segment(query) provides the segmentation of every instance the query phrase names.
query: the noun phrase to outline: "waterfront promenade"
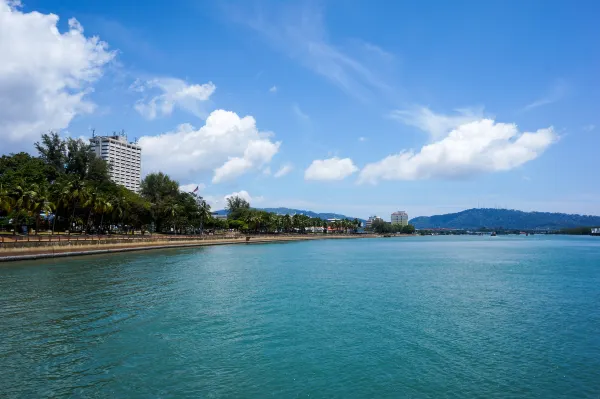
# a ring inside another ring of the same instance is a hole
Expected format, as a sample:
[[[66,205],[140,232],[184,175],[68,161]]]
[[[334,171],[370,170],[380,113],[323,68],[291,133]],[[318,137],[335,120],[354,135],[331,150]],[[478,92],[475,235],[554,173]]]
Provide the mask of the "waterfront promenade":
[[[77,236],[57,235],[53,236],[45,235],[22,237],[3,236],[0,240],[0,262],[86,255],[117,252],[123,252],[169,248],[180,248],[200,246],[237,244],[251,244],[326,239],[350,239],[376,237],[375,235],[359,234],[263,234],[253,235],[231,234],[223,235],[157,235],[107,236],[85,235]]]

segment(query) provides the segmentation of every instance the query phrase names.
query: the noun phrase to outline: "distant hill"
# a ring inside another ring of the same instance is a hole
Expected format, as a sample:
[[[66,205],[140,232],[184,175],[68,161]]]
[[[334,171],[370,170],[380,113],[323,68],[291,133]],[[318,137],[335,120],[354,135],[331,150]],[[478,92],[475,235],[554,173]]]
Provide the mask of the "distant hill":
[[[280,207],[278,208],[256,208],[265,211],[283,215],[288,214],[293,216],[295,214],[302,214],[308,216],[312,218],[331,219],[354,219],[354,217],[351,217],[340,214],[334,213],[317,213],[312,211],[295,209]],[[214,213],[221,214],[227,214],[227,210],[219,210]],[[365,221],[364,219],[358,218],[357,219],[364,223]]]
[[[531,230],[535,229],[546,230],[556,230],[564,228],[569,228],[585,226],[600,226],[600,216],[595,216],[559,213],[535,212],[525,212],[516,210],[500,209],[469,209],[461,212],[427,217],[417,217],[410,220],[410,224],[412,224],[418,229],[441,228],[470,229],[485,228],[500,229],[498,228],[511,229],[522,229]]]

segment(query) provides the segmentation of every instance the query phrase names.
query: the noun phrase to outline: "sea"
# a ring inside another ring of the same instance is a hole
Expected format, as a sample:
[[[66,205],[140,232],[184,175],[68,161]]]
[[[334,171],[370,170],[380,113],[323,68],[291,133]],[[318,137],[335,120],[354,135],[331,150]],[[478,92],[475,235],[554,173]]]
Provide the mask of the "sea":
[[[175,249],[0,264],[0,398],[600,398],[600,237],[536,236],[444,236],[330,240]]]

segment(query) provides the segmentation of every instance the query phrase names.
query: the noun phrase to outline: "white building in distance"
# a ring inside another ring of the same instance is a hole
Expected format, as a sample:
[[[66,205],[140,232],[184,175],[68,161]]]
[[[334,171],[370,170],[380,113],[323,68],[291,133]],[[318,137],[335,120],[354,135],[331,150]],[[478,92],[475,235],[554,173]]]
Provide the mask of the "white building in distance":
[[[374,221],[383,221],[383,219],[377,216],[370,216],[366,222],[365,228],[368,229],[370,229]]]
[[[125,135],[115,135],[113,136],[96,136],[90,139],[92,149],[96,156],[106,161],[110,167],[110,174],[111,180],[115,183],[123,186],[136,193],[140,191],[141,173],[141,147],[134,143],[128,143]]]
[[[398,211],[391,214],[391,223],[394,224],[401,224],[399,225],[404,226],[408,225],[408,214],[404,211]]]

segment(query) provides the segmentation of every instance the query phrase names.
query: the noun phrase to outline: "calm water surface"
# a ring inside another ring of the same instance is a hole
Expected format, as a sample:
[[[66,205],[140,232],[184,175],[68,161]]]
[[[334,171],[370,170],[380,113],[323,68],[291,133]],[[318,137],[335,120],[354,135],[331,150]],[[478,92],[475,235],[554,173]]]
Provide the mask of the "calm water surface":
[[[388,398],[600,398],[600,237],[436,237],[302,242],[282,244],[209,247],[0,265],[0,396],[10,398],[63,397],[131,398],[176,397],[211,398],[291,398],[295,397]]]

